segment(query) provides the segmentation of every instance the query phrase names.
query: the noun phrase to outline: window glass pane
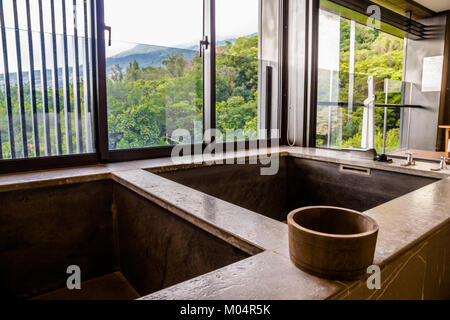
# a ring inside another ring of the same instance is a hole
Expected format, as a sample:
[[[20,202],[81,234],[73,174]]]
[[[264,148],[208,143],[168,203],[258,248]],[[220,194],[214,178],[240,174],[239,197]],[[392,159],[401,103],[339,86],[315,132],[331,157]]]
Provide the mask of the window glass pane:
[[[258,137],[258,85],[259,79],[258,70],[259,62],[258,58],[259,18],[259,0],[216,0],[216,111],[217,127],[220,131],[216,139],[231,141],[235,140],[254,139]]]
[[[345,18],[328,11],[320,10],[319,21],[319,57],[316,143],[317,147],[339,148],[354,147],[362,147],[364,111],[363,103],[368,97],[368,79],[372,76],[374,80],[376,98],[376,103],[401,104],[402,96],[401,90],[402,84],[403,56],[403,39]],[[400,108],[388,108],[386,126],[386,152],[399,149]],[[380,154],[383,149],[384,107],[375,107],[375,137],[374,146]]]
[[[84,30],[84,23],[91,24],[91,1],[73,0],[55,1],[52,9],[50,1],[29,1],[29,10],[25,0],[13,1],[1,1],[5,22],[5,29],[0,38],[0,159],[27,158],[89,153],[95,152],[94,129],[93,96],[91,88],[92,81],[91,38],[90,30]],[[17,9],[17,30],[15,26],[14,3]],[[75,38],[74,22],[75,14],[78,33]],[[63,21],[66,21],[66,36],[63,35]],[[42,31],[39,10],[42,9]],[[28,15],[31,21],[28,26]]]
[[[106,47],[107,97],[108,115],[109,146],[110,150],[172,145],[182,143],[202,142],[203,85],[202,72],[202,59],[199,55],[198,45],[203,33],[203,0],[197,0],[129,0],[125,2],[114,0],[105,0],[105,23],[112,27],[112,45]],[[173,139],[173,132],[178,129],[183,129],[190,134],[188,138],[185,134],[183,139]]]

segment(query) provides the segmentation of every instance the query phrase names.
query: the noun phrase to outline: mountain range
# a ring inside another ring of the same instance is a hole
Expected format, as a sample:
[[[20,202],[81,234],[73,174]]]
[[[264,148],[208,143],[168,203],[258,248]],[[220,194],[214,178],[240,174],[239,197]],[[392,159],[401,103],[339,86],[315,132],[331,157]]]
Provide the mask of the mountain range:
[[[196,55],[198,51],[198,45],[192,43],[173,47],[164,47],[160,46],[139,44],[132,48],[121,52],[113,56],[106,58],[106,70],[107,74],[111,74],[111,67],[118,64],[125,70],[129,63],[136,60],[141,68],[149,66],[157,67],[162,65],[162,61],[175,54],[182,53],[187,61],[191,61]],[[218,41],[217,42],[217,46],[223,46],[228,42],[235,43],[238,38],[228,38]],[[35,70],[35,74],[36,88],[39,88],[41,84],[41,75],[39,70]],[[10,85],[12,86],[16,85],[17,79],[17,72],[10,72]],[[62,68],[58,68],[58,80],[60,88],[63,85],[62,80]],[[51,85],[52,71],[47,69],[47,74],[48,84]],[[73,68],[69,65],[69,81],[72,81],[73,73]],[[23,79],[28,79],[28,72],[24,71],[22,75]],[[80,64],[80,78],[83,79],[83,69]],[[0,83],[4,83],[4,75],[0,73]],[[257,35],[256,33],[244,37],[248,38]]]
[[[199,46],[195,44],[186,45],[175,47],[166,47],[142,44],[139,44],[128,50],[119,53],[106,59],[106,67],[107,73],[110,73],[111,67],[117,64],[124,69],[132,62],[136,60],[141,68],[149,66],[154,67],[158,67],[162,65],[162,61],[175,54],[183,54],[185,59],[188,61],[192,60],[196,55],[199,49]],[[223,40],[217,41],[217,46],[223,46],[228,42],[235,43],[238,38],[228,38]],[[254,33],[245,37],[251,37],[258,34]]]

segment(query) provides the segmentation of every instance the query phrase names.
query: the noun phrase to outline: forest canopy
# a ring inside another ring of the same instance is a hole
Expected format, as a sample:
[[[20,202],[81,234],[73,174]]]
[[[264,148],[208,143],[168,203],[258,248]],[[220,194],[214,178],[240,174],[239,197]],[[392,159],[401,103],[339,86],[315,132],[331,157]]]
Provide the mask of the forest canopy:
[[[198,142],[202,141],[203,91],[202,69],[202,58],[197,55],[189,62],[183,54],[174,54],[163,60],[160,67],[140,67],[136,60],[130,62],[125,70],[118,65],[113,66],[107,82],[108,94],[108,112],[109,144],[111,149],[137,148],[142,147]],[[247,134],[247,138],[255,138],[257,129],[258,73],[258,36],[238,38],[234,43],[228,41],[225,45],[218,47],[216,62],[217,73],[216,82],[216,96],[217,126],[224,135],[227,130],[244,130]],[[172,132],[177,129],[188,129],[193,139],[189,141],[176,141],[171,138]]]

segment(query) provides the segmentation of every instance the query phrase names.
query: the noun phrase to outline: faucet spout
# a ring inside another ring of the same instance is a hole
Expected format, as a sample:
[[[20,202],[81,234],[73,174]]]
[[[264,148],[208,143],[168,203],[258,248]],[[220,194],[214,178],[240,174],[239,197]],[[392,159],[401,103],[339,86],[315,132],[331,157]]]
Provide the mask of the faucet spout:
[[[406,162],[400,164],[400,165],[405,167],[408,166],[415,166],[414,153],[412,152],[407,152],[406,155],[407,155],[407,159]]]
[[[449,159],[448,157],[444,156],[443,157],[442,155],[440,164],[439,168],[433,168],[429,170],[435,171],[448,170],[447,162]]]

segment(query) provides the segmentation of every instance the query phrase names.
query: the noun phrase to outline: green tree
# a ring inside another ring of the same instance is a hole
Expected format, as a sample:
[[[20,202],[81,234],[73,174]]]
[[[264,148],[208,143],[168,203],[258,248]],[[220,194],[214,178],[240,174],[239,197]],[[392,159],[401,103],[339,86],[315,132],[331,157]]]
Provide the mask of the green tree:
[[[181,77],[183,76],[188,64],[183,55],[181,54],[176,54],[171,56],[167,59],[163,60],[162,63],[173,77]]]
[[[201,57],[195,57],[188,62],[182,54],[174,54],[163,60],[161,66],[140,68],[137,61],[130,62],[125,71],[118,66],[113,67],[107,82],[108,90],[108,121],[110,148],[115,149],[145,147],[178,143],[169,138],[174,130],[181,128],[189,130],[194,137],[194,127],[202,124],[203,114],[203,63]],[[217,98],[216,102],[218,127],[221,131],[241,129],[251,132],[257,130],[258,72],[258,36],[238,38],[234,44],[230,42],[219,48],[217,58]],[[201,141],[201,137],[195,137],[196,141]]]

